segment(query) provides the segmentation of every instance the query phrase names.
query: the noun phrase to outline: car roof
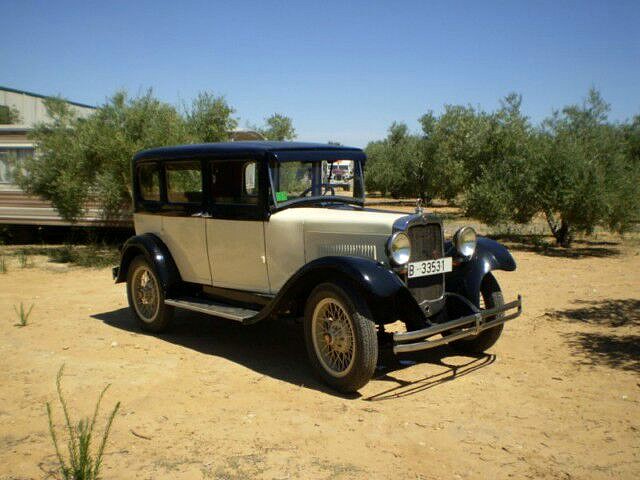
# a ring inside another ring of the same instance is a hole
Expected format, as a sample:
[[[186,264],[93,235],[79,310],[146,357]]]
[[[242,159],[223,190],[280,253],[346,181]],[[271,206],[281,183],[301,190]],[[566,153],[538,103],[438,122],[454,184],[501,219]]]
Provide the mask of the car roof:
[[[326,156],[333,159],[338,158],[360,160],[364,160],[364,152],[359,148],[316,143],[268,141],[237,141],[235,142],[226,142],[170,146],[151,149],[138,152],[133,159],[134,163],[145,160],[165,160],[209,156],[221,156],[227,154],[237,157],[244,154],[255,156],[262,154],[266,157],[266,153],[273,153],[275,157],[284,161],[296,158],[303,160],[314,160]]]

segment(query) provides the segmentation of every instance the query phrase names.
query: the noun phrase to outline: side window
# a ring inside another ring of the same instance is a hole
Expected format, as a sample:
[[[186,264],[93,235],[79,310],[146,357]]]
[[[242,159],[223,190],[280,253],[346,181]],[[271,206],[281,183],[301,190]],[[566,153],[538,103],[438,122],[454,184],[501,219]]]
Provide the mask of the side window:
[[[258,195],[258,188],[257,177],[256,162],[250,162],[244,164],[244,191],[245,195],[253,197]]]
[[[211,169],[211,192],[213,203],[220,205],[258,205],[258,171],[256,162],[252,161],[246,161],[236,160],[234,161],[213,161]]]
[[[160,201],[160,171],[157,164],[147,164],[139,167],[138,170],[138,180],[140,196],[142,200],[149,201]]]
[[[192,161],[194,162],[171,162],[165,164],[165,169],[167,188],[167,199],[169,203],[202,203],[202,174],[200,162]]]

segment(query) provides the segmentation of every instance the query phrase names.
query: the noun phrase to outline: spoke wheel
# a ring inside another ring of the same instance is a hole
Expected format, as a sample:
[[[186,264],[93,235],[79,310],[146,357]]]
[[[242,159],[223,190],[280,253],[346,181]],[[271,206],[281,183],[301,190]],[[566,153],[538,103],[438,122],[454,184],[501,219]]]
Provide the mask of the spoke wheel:
[[[143,256],[138,256],[131,261],[127,274],[127,294],[131,313],[142,330],[158,333],[166,330],[170,326],[175,308],[164,304],[165,294],[155,270]]]
[[[132,285],[134,301],[134,307],[141,320],[148,322],[152,322],[158,313],[159,307],[159,288],[155,277],[147,266],[138,266],[133,274],[133,285]]]
[[[314,348],[319,360],[324,368],[332,375],[339,378],[345,376],[353,366],[355,355],[354,327],[345,307],[338,300],[331,298],[325,298],[318,303],[314,309],[312,321],[313,339]]]
[[[367,383],[374,373],[378,355],[378,345],[374,322],[367,304],[357,290],[347,283],[331,283],[318,284],[307,298],[304,317],[304,333],[307,350],[311,364],[323,381],[336,390],[347,393],[355,392]]]

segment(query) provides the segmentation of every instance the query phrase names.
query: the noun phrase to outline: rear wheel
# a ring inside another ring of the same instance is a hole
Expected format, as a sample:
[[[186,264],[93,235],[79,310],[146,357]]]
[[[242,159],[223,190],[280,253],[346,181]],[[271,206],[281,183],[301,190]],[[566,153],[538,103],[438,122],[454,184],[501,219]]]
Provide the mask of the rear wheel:
[[[130,311],[142,330],[158,333],[164,331],[169,327],[173,318],[174,308],[164,304],[165,297],[159,279],[155,270],[143,256],[137,256],[132,260],[127,273],[127,293]]]
[[[477,354],[483,352],[488,349],[496,343],[501,335],[504,323],[484,331],[475,336],[462,339],[450,343],[453,348],[463,353]],[[493,275],[489,272],[482,280],[480,292],[480,308],[485,309],[494,308],[504,305],[504,299],[498,283]],[[500,313],[494,318],[501,318],[504,314]]]
[[[308,299],[305,307],[304,328],[306,346],[311,363],[322,379],[333,388],[342,392],[354,392],[366,384],[374,373],[378,355],[377,335],[368,307],[352,289],[346,285],[325,282],[314,289]]]

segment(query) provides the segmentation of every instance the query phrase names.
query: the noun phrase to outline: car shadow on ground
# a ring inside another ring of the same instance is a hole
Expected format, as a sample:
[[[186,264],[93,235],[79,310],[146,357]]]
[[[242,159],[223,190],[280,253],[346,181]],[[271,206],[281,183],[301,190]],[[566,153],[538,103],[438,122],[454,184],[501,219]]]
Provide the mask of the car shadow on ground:
[[[614,368],[631,371],[640,372],[640,335],[629,333],[629,327],[636,329],[640,324],[640,299],[608,299],[603,301],[581,300],[575,301],[576,307],[562,310],[555,310],[547,312],[547,318],[558,321],[563,321],[593,326],[599,329],[594,332],[575,332],[564,334],[570,347],[576,352],[576,361],[583,365],[604,365]]]
[[[147,334],[140,331],[126,307],[113,311],[95,314],[90,316],[110,326],[143,335],[152,335],[162,340],[208,355],[218,356],[242,365],[260,374],[332,395],[347,399],[360,398],[359,394],[343,395],[329,388],[317,379],[308,360],[303,337],[303,329],[300,321],[284,318],[261,322],[255,325],[245,326],[229,321],[193,312],[177,311],[171,332],[160,334]],[[404,355],[400,358],[395,356],[388,345],[382,344],[380,353],[379,364],[373,379],[384,382],[383,390],[364,399],[373,401],[393,399],[419,393],[491,364],[495,358],[492,354],[476,357],[460,357],[446,345],[429,351]],[[396,378],[394,372],[411,367],[417,363],[427,363],[443,368],[440,372],[410,381]],[[456,362],[449,362],[448,357],[456,356]]]
[[[468,356],[462,356],[447,346],[415,353],[410,356],[405,354],[400,358],[396,357],[390,349],[385,349],[381,351],[377,374],[373,376],[377,380],[390,382],[392,386],[375,394],[366,396],[363,400],[374,401],[390,400],[414,395],[454,380],[488,366],[494,363],[496,358],[493,354],[480,354],[472,357]],[[408,381],[394,375],[398,370],[412,366],[417,363],[428,363],[442,368],[436,373],[432,373],[422,378]]]

